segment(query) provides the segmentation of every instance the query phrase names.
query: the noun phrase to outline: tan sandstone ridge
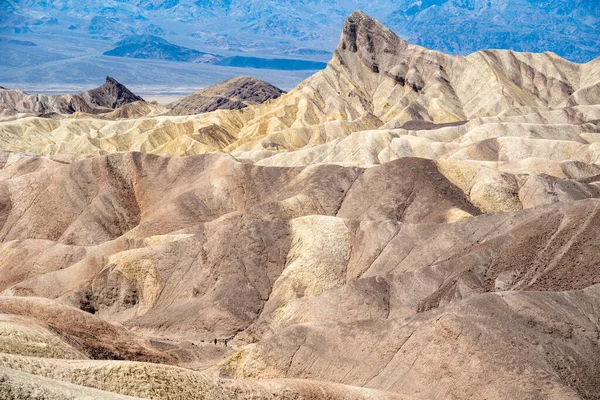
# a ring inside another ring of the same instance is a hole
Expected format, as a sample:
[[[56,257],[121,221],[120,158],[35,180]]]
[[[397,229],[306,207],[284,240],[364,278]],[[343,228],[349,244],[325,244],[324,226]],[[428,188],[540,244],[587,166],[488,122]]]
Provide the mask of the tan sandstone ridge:
[[[24,118],[0,124],[0,398],[71,399],[145,398],[162,399],[600,399],[600,166],[600,63],[572,64],[554,55],[488,51],[457,58],[406,43],[378,22],[357,11],[346,20],[339,47],[328,67],[283,96],[259,105],[192,116],[167,116],[155,105],[132,103],[100,116],[78,114],[62,119]]]
[[[597,122],[600,118],[597,101],[599,93],[600,63],[596,60],[584,65],[570,63],[551,53],[537,54],[502,51],[481,51],[465,57],[451,56],[406,43],[378,22],[359,12],[351,15],[344,26],[340,43],[328,67],[299,85],[296,89],[274,101],[236,111],[223,110],[199,116],[146,118],[124,121],[71,120],[51,121],[29,119],[0,124],[5,149],[33,151],[47,155],[65,151],[94,154],[118,151],[140,151],[168,155],[188,155],[223,149],[255,161],[279,154],[281,150],[298,150],[343,140],[354,132],[377,130],[380,136],[408,136],[394,146],[377,143],[383,139],[359,140],[361,146],[367,149],[379,145],[388,156],[379,162],[405,155],[397,152],[398,147],[412,151],[432,152],[436,158],[482,158],[479,154],[486,140],[502,137],[504,141],[495,145],[501,149],[510,146],[524,147],[518,158],[537,157],[527,147],[537,147],[536,139],[545,138],[540,154],[566,159],[576,152],[578,157],[597,161]],[[469,125],[451,129],[447,135],[423,138],[424,133],[407,134],[402,124],[411,120],[423,120],[438,123],[470,120]],[[555,138],[554,131],[562,129],[561,125],[573,125],[562,135]],[[515,124],[497,128],[497,122]],[[318,150],[321,156],[328,150],[336,152],[330,148]],[[349,162],[365,162],[351,158]],[[354,142],[355,152],[361,152]]]

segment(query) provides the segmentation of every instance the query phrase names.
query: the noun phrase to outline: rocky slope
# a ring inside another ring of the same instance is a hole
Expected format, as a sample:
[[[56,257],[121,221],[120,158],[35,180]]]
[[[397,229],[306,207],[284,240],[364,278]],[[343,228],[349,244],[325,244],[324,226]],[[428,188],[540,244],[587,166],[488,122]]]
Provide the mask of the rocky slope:
[[[135,152],[69,162],[8,154],[3,170],[1,289],[0,312],[41,322],[20,322],[29,328],[42,324],[77,346],[52,344],[54,358],[100,358],[138,360],[153,352],[167,363],[213,367],[206,372],[226,378],[314,379],[396,393],[416,398],[533,397],[543,385],[546,397],[593,397],[597,386],[598,294],[600,275],[595,230],[600,202],[593,193],[585,201],[553,196],[546,206],[487,215],[442,174],[443,165],[422,159],[405,158],[369,169],[323,165],[301,168],[260,167],[234,161],[230,156],[216,155],[168,159]],[[5,358],[4,366],[106,390],[116,390],[114,386],[99,386],[60,363],[44,372],[32,369],[40,362],[28,360],[29,367],[14,358]],[[87,337],[87,324],[104,324],[98,317],[160,339],[144,344],[116,326],[102,336]],[[213,338],[230,338],[231,350],[210,356],[192,345],[169,344],[173,337],[204,344]],[[67,310],[66,306],[17,297],[26,295],[55,299],[81,309],[59,326],[49,310]],[[9,352],[31,356],[30,348],[9,340]],[[468,384],[483,373],[497,384],[475,385]],[[593,189],[596,176],[583,180]],[[80,368],[98,368],[88,360]],[[432,387],[434,376],[444,378]],[[119,393],[142,396],[134,390]],[[160,356],[168,348],[177,351]]]
[[[191,116],[156,116],[113,120],[80,114],[58,120],[32,118],[0,123],[0,334],[0,388],[14,397],[35,391],[49,399],[74,397],[105,398],[111,393],[141,398],[438,399],[499,398],[600,399],[600,235],[599,63],[573,64],[552,55],[488,51],[458,58],[407,44],[378,22],[356,12],[346,21],[340,44],[328,66],[289,93],[261,104]]]
[[[600,64],[598,60],[583,65],[571,63],[554,55],[492,51],[478,52],[466,57],[451,56],[406,43],[383,25],[358,11],[347,20],[338,48],[327,68],[308,79],[289,93],[268,104],[249,107],[239,111],[224,111],[189,118],[168,117],[127,122],[67,121],[50,122],[35,120],[0,125],[0,135],[8,141],[6,150],[29,150],[44,154],[68,151],[72,152],[98,154],[114,151],[141,151],[167,155],[186,155],[221,150],[256,161],[286,151],[302,149],[313,151],[315,146],[332,143],[362,131],[377,130],[391,139],[396,135],[413,142],[405,149],[417,149],[416,142],[436,147],[435,158],[456,156],[439,152],[453,152],[464,146],[485,147],[485,140],[507,136],[506,142],[524,142],[527,149],[531,140],[541,137],[548,140],[542,147],[579,147],[591,150],[579,152],[586,162],[595,162],[594,149],[600,110],[597,100],[600,92]],[[426,141],[409,137],[401,127],[412,119],[440,123],[472,121],[468,125],[454,128],[452,134],[435,136],[430,132]],[[95,140],[88,140],[87,132],[79,129],[82,124],[94,124]],[[514,125],[492,124],[497,122],[520,123],[532,128],[524,131]],[[554,132],[561,130],[563,125],[573,125],[565,133],[557,137]],[[539,157],[525,150],[518,153],[520,157]],[[486,125],[470,135],[466,129]],[[31,135],[36,135],[35,148],[31,146]],[[207,139],[206,131],[215,132],[215,126],[220,128]],[[362,148],[370,148],[372,142],[360,144]],[[62,141],[60,137],[69,137],[69,142]]]
[[[20,90],[13,90],[0,88],[0,117],[6,119],[16,116],[42,115],[46,117],[58,114],[71,114],[77,112],[82,112],[94,114],[109,112],[123,105],[143,100],[113,78],[107,77],[105,83],[101,86],[83,93],[70,95],[46,95],[40,94],[30,95]]]
[[[238,77],[209,87],[196,92],[168,105],[170,115],[191,115],[204,113],[214,111],[218,109],[227,109],[232,110],[245,108],[249,105],[265,103],[268,100],[275,99],[281,96],[284,92],[280,89],[264,81],[251,77]]]

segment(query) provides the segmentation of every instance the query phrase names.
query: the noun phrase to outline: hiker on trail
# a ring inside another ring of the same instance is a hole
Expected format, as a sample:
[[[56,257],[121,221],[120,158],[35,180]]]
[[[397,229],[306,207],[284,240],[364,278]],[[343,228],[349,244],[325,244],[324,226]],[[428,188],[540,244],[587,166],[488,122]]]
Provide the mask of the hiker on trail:
[[[224,342],[225,346],[227,346],[228,339],[225,339]]]
[[[214,338],[214,344],[217,345],[217,338]]]

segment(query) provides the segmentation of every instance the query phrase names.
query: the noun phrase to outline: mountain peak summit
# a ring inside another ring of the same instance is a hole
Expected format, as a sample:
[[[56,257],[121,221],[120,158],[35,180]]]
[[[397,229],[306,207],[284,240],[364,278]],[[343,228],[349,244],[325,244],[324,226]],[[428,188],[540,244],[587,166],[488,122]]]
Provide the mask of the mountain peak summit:
[[[359,61],[366,64],[374,72],[379,72],[380,66],[389,64],[392,56],[402,52],[408,45],[408,44],[380,22],[372,18],[362,11],[354,11],[346,20],[343,27],[342,33],[338,47],[335,53],[342,65],[351,64],[356,61],[349,59],[358,56]]]
[[[277,98],[284,93],[282,90],[266,82],[256,78],[248,76],[239,76],[198,91],[179,100],[167,106],[171,111],[171,115],[190,115],[213,111],[219,109],[239,109],[244,108],[251,104],[261,104],[268,100]]]
[[[89,102],[93,105],[103,107],[117,108],[125,104],[137,101],[143,101],[143,99],[130,91],[127,87],[120,83],[115,79],[107,75],[105,83],[101,86],[85,93],[86,96],[89,96]]]

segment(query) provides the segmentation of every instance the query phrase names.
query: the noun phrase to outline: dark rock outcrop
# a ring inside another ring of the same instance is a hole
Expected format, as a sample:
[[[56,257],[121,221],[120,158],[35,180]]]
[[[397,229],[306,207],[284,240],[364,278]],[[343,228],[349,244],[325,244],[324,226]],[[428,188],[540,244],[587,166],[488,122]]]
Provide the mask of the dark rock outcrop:
[[[144,101],[141,97],[134,94],[126,87],[111,77],[107,77],[105,84],[82,94],[82,95],[87,101],[89,105],[93,106],[102,107],[117,108],[123,105],[137,101]]]
[[[166,106],[171,109],[170,115],[190,115],[214,111],[218,109],[241,109],[253,104],[258,104],[263,103],[268,100],[277,98],[282,95],[284,91],[264,81],[252,77],[240,76],[214,85],[196,92]]]

